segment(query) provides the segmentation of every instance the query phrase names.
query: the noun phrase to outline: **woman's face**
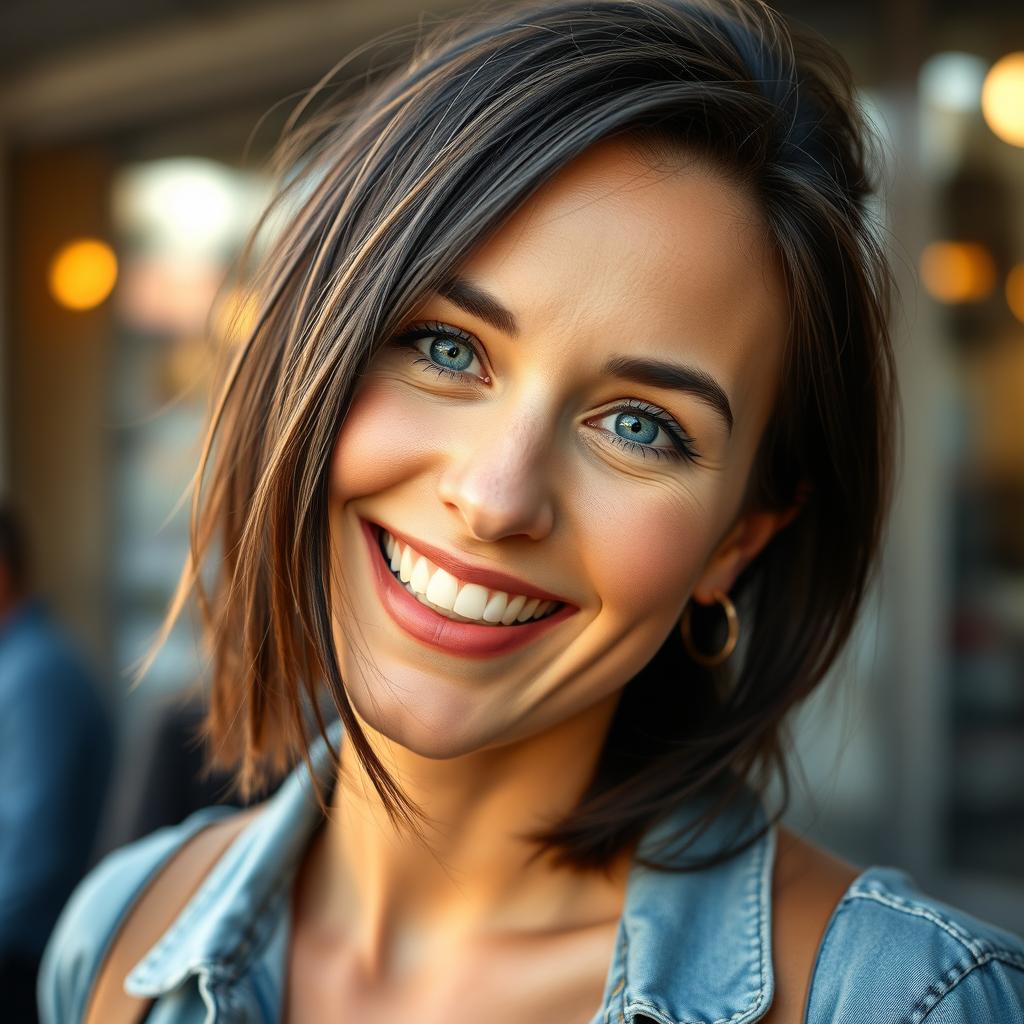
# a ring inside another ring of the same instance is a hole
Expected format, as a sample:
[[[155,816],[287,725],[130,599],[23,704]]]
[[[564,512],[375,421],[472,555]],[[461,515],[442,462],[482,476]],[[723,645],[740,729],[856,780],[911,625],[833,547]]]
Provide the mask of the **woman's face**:
[[[715,589],[725,591],[784,521],[780,513],[739,514],[751,467],[777,391],[787,317],[784,285],[754,200],[716,174],[687,166],[655,172],[623,142],[609,139],[584,153],[537,193],[458,269],[457,284],[429,297],[363,376],[331,459],[330,511],[336,644],[345,687],[363,721],[425,757],[450,757],[532,736],[610,700],[654,656],[692,596],[706,603]],[[454,593],[463,619],[511,612],[493,594],[540,590],[561,598],[566,605],[542,627],[459,622],[417,601],[394,579],[375,539],[378,525],[393,531],[430,560],[429,546],[462,563],[433,580],[440,556],[409,581],[442,603]],[[471,569],[511,574],[504,587]]]

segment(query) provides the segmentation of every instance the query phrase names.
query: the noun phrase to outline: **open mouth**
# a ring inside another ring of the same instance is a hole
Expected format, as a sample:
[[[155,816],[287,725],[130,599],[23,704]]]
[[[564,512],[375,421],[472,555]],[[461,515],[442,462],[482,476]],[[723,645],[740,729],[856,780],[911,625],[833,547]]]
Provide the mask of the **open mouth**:
[[[482,626],[511,627],[534,624],[556,614],[567,606],[564,602],[543,601],[492,589],[486,589],[486,597],[481,596],[485,588],[475,587],[474,614],[468,616],[428,600],[425,592],[418,591],[411,586],[411,581],[401,580],[400,568],[392,568],[392,558],[388,553],[388,535],[380,525],[372,524],[378,550],[387,570],[404,589],[419,602],[439,615],[454,621]],[[459,596],[466,585],[459,582]],[[460,604],[458,598],[452,603]],[[391,540],[392,546],[398,542]]]

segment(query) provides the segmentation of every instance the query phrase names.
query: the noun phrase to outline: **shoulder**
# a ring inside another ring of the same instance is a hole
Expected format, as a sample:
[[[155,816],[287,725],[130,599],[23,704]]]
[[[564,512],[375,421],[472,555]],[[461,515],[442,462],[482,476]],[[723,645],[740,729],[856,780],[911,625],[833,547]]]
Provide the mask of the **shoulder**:
[[[238,809],[227,806],[211,806],[195,812],[178,825],[166,827],[107,854],[79,883],[66,904],[45,948],[39,974],[38,991],[40,1018],[44,1023],[81,1020],[96,976],[123,919],[138,898],[172,855],[206,826],[238,814]]]
[[[887,1021],[924,1020],[938,1024],[997,1021],[1001,1024],[1024,1024],[1024,939],[922,892],[908,874],[895,868],[873,867],[859,874],[839,901],[829,921],[815,964],[807,1018],[809,1024],[833,1020],[840,1007],[842,1019]]]
[[[787,1024],[791,1021],[802,1021],[816,956],[833,912],[859,874],[860,869],[800,837],[782,825],[776,831],[777,841],[771,888],[774,995],[768,1014],[763,1018],[764,1024]]]
[[[788,1024],[792,1021],[820,1024],[835,1021],[928,1021],[932,1024],[973,1024],[977,1022],[1024,1024],[1024,939],[923,893],[905,872],[887,867],[857,868],[779,826],[772,886],[772,940],[775,995],[762,1024]]]

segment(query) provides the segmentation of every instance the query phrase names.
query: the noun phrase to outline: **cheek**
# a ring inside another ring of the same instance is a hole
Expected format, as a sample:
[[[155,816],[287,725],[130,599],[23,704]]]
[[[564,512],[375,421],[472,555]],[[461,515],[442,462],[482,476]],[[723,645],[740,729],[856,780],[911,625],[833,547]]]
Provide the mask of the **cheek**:
[[[634,493],[620,502],[592,501],[590,514],[580,521],[587,538],[584,548],[589,574],[602,604],[603,612],[622,622],[635,622],[642,619],[665,620],[678,616],[703,567],[713,543],[713,514],[707,506],[689,496],[653,488],[648,495]]]
[[[336,440],[331,462],[331,490],[334,501],[342,502],[381,492],[407,478],[411,469],[437,448],[437,442],[425,421],[422,409],[413,409],[399,386],[385,378],[375,378],[364,383],[357,392]]]

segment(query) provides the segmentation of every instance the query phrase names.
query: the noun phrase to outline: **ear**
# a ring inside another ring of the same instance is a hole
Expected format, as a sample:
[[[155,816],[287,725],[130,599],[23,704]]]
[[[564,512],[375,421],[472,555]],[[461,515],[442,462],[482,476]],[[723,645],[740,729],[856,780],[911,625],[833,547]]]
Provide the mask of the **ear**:
[[[692,598],[700,604],[710,605],[715,603],[714,592],[728,593],[738,577],[777,532],[790,523],[804,505],[810,489],[802,484],[793,503],[783,509],[757,510],[742,514],[711,556],[692,591]]]

